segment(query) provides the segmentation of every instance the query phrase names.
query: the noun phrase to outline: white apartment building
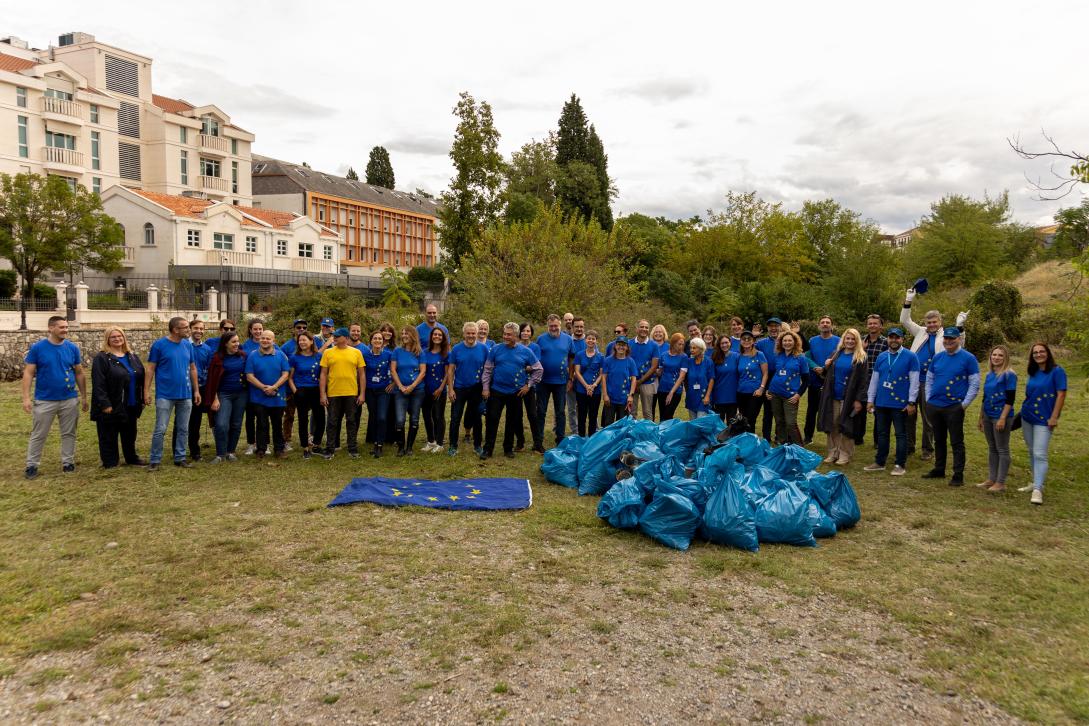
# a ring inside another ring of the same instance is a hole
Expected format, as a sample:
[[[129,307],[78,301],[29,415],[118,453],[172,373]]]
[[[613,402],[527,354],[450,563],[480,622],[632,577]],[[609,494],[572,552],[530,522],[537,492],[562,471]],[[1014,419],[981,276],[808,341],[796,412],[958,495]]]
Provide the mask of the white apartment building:
[[[69,33],[59,36],[58,44],[42,51],[16,38],[0,39],[0,173],[56,174],[99,193],[116,184],[172,195],[185,194],[246,206],[252,204],[251,175],[251,147],[255,135],[233,124],[230,117],[216,105],[198,105],[152,92],[152,59],[102,43],[85,33]]]

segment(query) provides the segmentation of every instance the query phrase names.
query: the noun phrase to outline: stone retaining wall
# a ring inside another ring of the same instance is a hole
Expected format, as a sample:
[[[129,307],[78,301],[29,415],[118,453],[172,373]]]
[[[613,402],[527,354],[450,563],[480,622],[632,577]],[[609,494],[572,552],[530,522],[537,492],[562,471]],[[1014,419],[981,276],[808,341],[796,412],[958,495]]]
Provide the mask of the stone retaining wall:
[[[45,331],[0,331],[0,380],[5,381],[17,380],[21,377],[25,355],[31,345],[47,335]],[[105,328],[92,328],[84,326],[79,329],[70,329],[68,339],[79,345],[84,362],[88,364],[97,352],[101,349]],[[158,326],[128,327],[124,328],[130,347],[144,360],[153,341],[166,334],[165,323]]]

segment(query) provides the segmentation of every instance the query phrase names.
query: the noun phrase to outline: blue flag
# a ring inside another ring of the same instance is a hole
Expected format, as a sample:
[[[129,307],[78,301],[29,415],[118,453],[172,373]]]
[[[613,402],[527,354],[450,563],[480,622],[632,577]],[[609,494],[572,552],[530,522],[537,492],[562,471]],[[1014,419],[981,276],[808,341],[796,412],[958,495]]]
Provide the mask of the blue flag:
[[[441,509],[462,510],[503,510],[528,508],[532,502],[532,492],[529,480],[510,478],[484,478],[437,481],[421,479],[398,479],[382,477],[354,478],[327,506],[330,507],[361,502],[368,502],[389,506],[414,505]]]

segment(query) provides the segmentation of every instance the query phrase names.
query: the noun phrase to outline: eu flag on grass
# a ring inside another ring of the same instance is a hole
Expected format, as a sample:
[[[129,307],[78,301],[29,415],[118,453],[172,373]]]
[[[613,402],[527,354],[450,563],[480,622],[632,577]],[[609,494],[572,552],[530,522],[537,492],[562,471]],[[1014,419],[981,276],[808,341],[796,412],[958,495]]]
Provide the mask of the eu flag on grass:
[[[360,502],[368,502],[389,506],[412,505],[451,510],[503,510],[528,508],[532,502],[532,490],[528,479],[504,478],[482,478],[439,481],[420,479],[398,479],[383,477],[354,478],[327,506],[331,507]]]

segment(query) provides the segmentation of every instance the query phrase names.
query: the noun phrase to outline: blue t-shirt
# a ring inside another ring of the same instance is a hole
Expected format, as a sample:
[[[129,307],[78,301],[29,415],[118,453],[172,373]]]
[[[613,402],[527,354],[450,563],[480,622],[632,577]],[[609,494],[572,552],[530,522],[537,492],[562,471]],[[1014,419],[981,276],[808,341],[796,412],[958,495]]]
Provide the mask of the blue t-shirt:
[[[427,350],[430,346],[430,342],[429,337],[433,329],[425,321],[416,326],[422,349]],[[450,339],[449,331],[445,325],[438,321],[435,327],[441,329],[446,333],[448,343]]]
[[[449,364],[455,366],[453,384],[455,388],[467,388],[481,383],[484,364],[488,355],[488,347],[479,341],[472,346],[468,346],[463,342],[459,343],[452,348],[449,358]]]
[[[488,354],[488,360],[493,366],[489,389],[501,394],[512,394],[527,384],[528,376],[526,368],[540,361],[529,346],[516,344],[512,347],[505,344],[496,344]]]
[[[705,354],[701,362],[697,364],[694,358],[690,356],[687,362],[687,372],[684,385],[686,393],[685,400],[685,407],[690,411],[696,412],[710,410],[702,401],[703,397],[707,392],[708,386],[714,379],[714,364],[710,356]]]
[[[817,367],[823,368],[827,359],[831,358],[840,342],[840,337],[836,335],[832,335],[826,339],[818,335],[810,338],[809,342],[810,350],[810,354]],[[815,372],[811,372],[810,383],[820,387],[823,382],[823,377]]]
[[[1054,410],[1058,391],[1067,391],[1067,375],[1062,367],[1056,366],[1047,372],[1039,370],[1028,379],[1026,386],[1025,399],[1022,405],[1022,420],[1028,424],[1037,425],[1046,425]]]
[[[290,364],[286,356],[279,349],[274,349],[270,354],[263,354],[259,351],[246,357],[245,374],[254,374],[259,381],[267,385],[274,384],[279,378],[281,374],[290,370]],[[264,393],[262,389],[250,383],[249,402],[269,407],[284,407],[286,403],[286,383],[279,387],[274,395],[270,396]]]
[[[156,399],[179,400],[192,398],[193,393],[190,375],[190,365],[194,363],[193,345],[189,339],[185,338],[176,343],[164,336],[153,343],[148,354],[148,362],[156,364],[155,377]]]
[[[778,353],[773,362],[773,370],[768,388],[771,393],[782,398],[790,398],[799,393],[802,382],[802,376],[809,372],[809,363],[804,355],[788,355],[784,353]]]
[[[25,363],[36,365],[35,386],[35,400],[58,401],[77,397],[78,391],[74,368],[82,362],[78,346],[67,338],[59,344],[53,344],[46,338],[32,345],[25,357]]]
[[[241,350],[248,356],[258,351],[260,347],[259,342],[255,341],[251,338],[246,338],[241,344]]]
[[[602,363],[602,372],[605,376],[605,386],[611,405],[625,405],[628,400],[628,395],[631,385],[631,379],[637,377],[637,365],[631,357],[621,359],[614,356],[608,356]]]
[[[654,359],[659,358],[658,344],[648,338],[646,342],[640,343],[635,339],[631,339],[629,357],[637,364],[637,378],[641,378],[651,367],[651,364]],[[652,375],[644,383],[651,383],[655,382],[656,378]]]
[[[297,340],[293,337],[280,346],[280,350],[290,359],[297,351]],[[315,340],[314,345],[315,351],[321,347]]]
[[[661,370],[659,384],[659,392],[668,394],[676,383],[682,371],[687,371],[690,357],[682,353],[676,355],[669,353],[668,348],[665,353],[661,355],[659,361]]]
[[[573,354],[577,356],[577,354],[586,350],[586,341],[585,337],[579,339],[575,339],[572,335],[573,349]]]
[[[216,348],[209,345],[205,340],[198,344],[193,344],[194,356],[194,362],[197,369],[198,385],[203,386],[207,381],[208,370],[212,356],[216,353]]]
[[[567,382],[569,361],[574,355],[574,342],[570,335],[561,331],[556,337],[552,337],[548,332],[541,334],[536,341],[543,370],[542,383],[547,384],[562,384]]]
[[[844,399],[846,386],[849,380],[853,366],[852,356],[845,351],[836,358],[833,371],[834,392],[834,400],[841,401]]]
[[[408,386],[412,384],[419,374],[419,367],[422,362],[421,357],[414,354],[404,348],[397,348],[393,354],[393,360],[396,364],[398,377],[401,385]]]
[[[296,354],[287,355],[286,351],[281,350],[288,358],[290,365],[293,370],[293,382],[297,388],[316,388],[319,384],[321,355],[314,353],[307,355]]]
[[[932,382],[927,403],[942,408],[962,404],[967,397],[970,385],[970,376],[979,374],[979,365],[975,357],[964,349],[960,349],[952,355],[943,350],[932,358],[928,373],[932,374]]]
[[[757,350],[763,354],[766,362],[774,361],[776,338],[766,336],[755,341],[754,346]]]
[[[658,356],[660,361],[664,356],[670,352],[671,347],[670,342],[667,340],[659,344],[658,345]]]
[[[392,383],[390,363],[393,359],[393,352],[384,347],[376,356],[369,347],[362,352],[365,363],[367,389],[384,389]]]
[[[588,384],[593,385],[598,378],[602,370],[605,357],[601,352],[596,350],[593,356],[588,356],[585,348],[575,356],[575,366],[578,367],[583,380],[585,380]],[[576,377],[574,385],[576,392],[585,395],[587,392],[586,388]],[[594,391],[593,395],[597,396],[601,396],[601,390],[598,386]]]
[[[920,364],[917,356],[910,350],[903,346],[895,353],[886,350],[879,354],[874,365],[873,375],[879,378],[874,403],[875,407],[888,408],[900,410],[913,402],[909,400],[911,386],[910,373],[920,371]]]
[[[448,356],[440,353],[428,351],[424,351],[421,356],[421,360],[427,367],[424,380],[425,391],[429,394],[433,394],[443,386],[445,380],[446,368],[449,362]]]
[[[717,405],[728,404],[735,404],[737,400],[739,365],[740,356],[731,350],[725,357],[723,363],[715,365],[714,385],[712,393],[712,403]]]
[[[223,358],[223,373],[221,377],[218,392],[227,393],[234,393],[244,390],[244,377],[246,361],[246,355],[240,352],[234,355],[225,355]]]
[[[939,334],[940,333],[928,334],[925,343],[916,354],[920,362],[920,366],[921,376],[925,379],[930,364],[935,354],[935,341]]]
[[[983,388],[982,407],[984,415],[994,421],[998,420],[1007,402],[1007,392],[1016,392],[1017,384],[1017,374],[1011,370],[1007,370],[1003,375],[996,375],[993,371],[989,371],[985,379]],[[1011,409],[1007,417],[1013,417],[1013,407],[1011,401]]]
[[[751,395],[760,387],[763,380],[763,372],[760,365],[767,365],[767,359],[760,350],[756,350],[753,356],[739,355],[737,392]]]

